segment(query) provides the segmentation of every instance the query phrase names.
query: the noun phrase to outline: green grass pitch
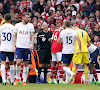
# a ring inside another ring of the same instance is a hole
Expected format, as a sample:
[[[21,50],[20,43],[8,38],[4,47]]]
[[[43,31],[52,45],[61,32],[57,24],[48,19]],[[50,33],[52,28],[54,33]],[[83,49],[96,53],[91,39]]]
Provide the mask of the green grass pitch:
[[[26,86],[19,85],[17,86],[13,86],[9,84],[8,84],[5,86],[1,84],[0,85],[0,90],[100,90],[100,85],[88,84],[87,85],[83,84],[66,84],[68,85],[64,84],[29,84]]]

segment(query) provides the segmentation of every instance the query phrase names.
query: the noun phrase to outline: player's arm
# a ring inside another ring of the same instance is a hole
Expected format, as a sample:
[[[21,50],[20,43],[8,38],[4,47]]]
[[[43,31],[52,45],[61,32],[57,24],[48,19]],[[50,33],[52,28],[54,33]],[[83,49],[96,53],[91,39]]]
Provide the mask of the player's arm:
[[[81,42],[79,36],[77,34],[76,38],[78,42],[79,48],[79,50],[76,54],[78,55],[81,51]]]
[[[57,40],[57,43],[61,43],[62,42],[62,38],[60,36]]]
[[[34,32],[31,32],[31,36],[30,40],[31,40],[30,50],[32,50],[34,47],[34,38],[35,40],[34,36],[35,38]]]
[[[16,43],[17,37],[17,33],[14,33],[13,44],[13,50],[14,54],[16,51]]]
[[[100,68],[100,55],[98,55],[97,61],[99,65]]]
[[[57,43],[62,43],[63,33],[64,32],[61,32],[57,40]]]

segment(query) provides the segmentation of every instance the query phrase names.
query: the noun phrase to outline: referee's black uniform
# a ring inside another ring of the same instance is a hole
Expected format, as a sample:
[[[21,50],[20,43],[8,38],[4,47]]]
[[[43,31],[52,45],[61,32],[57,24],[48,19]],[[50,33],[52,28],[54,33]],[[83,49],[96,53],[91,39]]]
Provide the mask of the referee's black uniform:
[[[37,38],[37,43],[39,47],[39,63],[42,64],[49,64],[50,63],[51,51],[51,42],[49,40],[52,36],[52,32],[50,31],[46,32],[42,31],[38,33]],[[44,35],[44,37],[42,38],[39,37],[39,35]]]
[[[50,63],[51,53],[51,44],[50,39],[52,36],[52,32],[50,31],[46,32],[42,31],[38,33],[37,38],[37,44],[39,47],[39,53],[38,51],[39,59],[39,63],[42,64],[49,64]],[[44,84],[46,82],[47,68],[48,67],[43,66],[45,67],[39,67],[38,72],[38,82],[40,82],[40,79],[41,69],[44,69]],[[39,35],[44,35],[44,37],[40,38]]]

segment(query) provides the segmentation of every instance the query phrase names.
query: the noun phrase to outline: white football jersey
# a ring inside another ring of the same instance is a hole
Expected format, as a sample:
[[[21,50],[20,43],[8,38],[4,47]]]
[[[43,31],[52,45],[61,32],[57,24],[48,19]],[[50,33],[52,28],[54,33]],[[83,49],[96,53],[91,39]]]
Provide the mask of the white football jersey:
[[[75,48],[75,39],[78,34],[77,33],[77,32],[72,29],[66,29],[62,31],[61,32],[59,37],[62,38],[63,47],[62,52],[62,54],[74,54]]]
[[[15,25],[16,29],[16,32],[14,33],[17,33],[17,37],[16,46],[18,48],[30,48],[30,36],[31,32],[34,32],[34,28],[33,24],[30,23],[24,24],[21,22]]]
[[[91,55],[97,48],[94,44],[90,44],[92,45],[88,47],[88,50]]]
[[[0,51],[13,52],[13,37],[14,33],[16,30],[15,26],[14,26],[9,23],[6,23],[0,26],[0,30],[1,42]]]

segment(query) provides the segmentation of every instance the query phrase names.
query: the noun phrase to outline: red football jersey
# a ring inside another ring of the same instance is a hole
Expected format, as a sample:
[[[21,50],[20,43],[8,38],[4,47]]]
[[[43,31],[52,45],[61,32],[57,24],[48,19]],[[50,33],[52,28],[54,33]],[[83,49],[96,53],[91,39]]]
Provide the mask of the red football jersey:
[[[53,34],[53,39],[51,51],[52,53],[61,52],[62,52],[62,43],[57,43],[57,40],[60,34],[60,32],[64,29],[62,28],[58,28],[60,29],[56,29]]]

